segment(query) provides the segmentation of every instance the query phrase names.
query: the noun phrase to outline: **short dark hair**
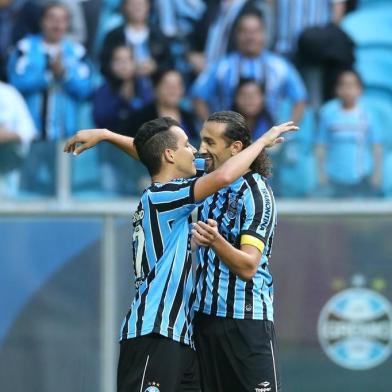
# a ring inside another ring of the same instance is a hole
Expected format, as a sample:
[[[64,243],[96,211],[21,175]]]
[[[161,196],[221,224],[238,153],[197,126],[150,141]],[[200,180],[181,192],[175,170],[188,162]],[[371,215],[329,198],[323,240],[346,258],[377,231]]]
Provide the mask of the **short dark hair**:
[[[223,135],[227,142],[227,146],[236,141],[241,141],[244,149],[252,144],[251,132],[245,118],[239,113],[232,111],[220,111],[212,114],[208,117],[207,122],[214,122],[227,124]],[[271,176],[272,163],[264,149],[255,160],[249,168],[265,177]]]
[[[135,146],[141,162],[146,166],[151,176],[156,175],[161,170],[161,161],[163,152],[167,149],[177,150],[177,137],[169,130],[173,126],[180,126],[177,121],[170,117],[162,117],[147,122],[142,125],[137,132],[134,141]]]

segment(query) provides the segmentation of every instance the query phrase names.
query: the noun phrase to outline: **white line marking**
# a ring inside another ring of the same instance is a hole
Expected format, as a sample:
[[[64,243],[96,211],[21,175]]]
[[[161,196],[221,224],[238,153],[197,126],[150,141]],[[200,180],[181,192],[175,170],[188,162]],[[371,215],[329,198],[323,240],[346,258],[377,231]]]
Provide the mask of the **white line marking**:
[[[141,384],[140,392],[142,392],[144,381],[146,371],[149,360],[149,356],[148,354],[147,358],[143,374],[143,376]]]
[[[275,364],[274,351],[272,341],[270,340],[271,351],[272,355],[273,362],[274,374],[275,384],[275,388],[276,392],[278,392],[277,386],[278,387],[277,383],[276,370]]]

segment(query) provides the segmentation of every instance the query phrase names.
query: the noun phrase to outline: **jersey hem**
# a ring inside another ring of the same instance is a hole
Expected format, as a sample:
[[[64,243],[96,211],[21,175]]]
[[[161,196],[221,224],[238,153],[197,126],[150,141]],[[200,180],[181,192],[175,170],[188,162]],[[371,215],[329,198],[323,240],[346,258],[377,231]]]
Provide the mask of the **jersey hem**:
[[[238,319],[246,319],[263,320],[274,321],[273,318],[266,317],[264,319],[263,314],[249,315],[238,314],[234,313],[230,313],[218,312],[214,313],[214,314],[199,310],[198,308],[194,308],[194,311],[197,312],[205,314],[210,316],[214,316],[227,318]]]
[[[135,338],[149,334],[154,333],[156,333],[160,335],[168,338],[175,341],[192,347],[194,342],[190,339],[180,335],[174,334],[170,337],[167,331],[162,331],[158,329],[154,328],[153,329],[149,328],[144,330],[143,330],[138,333],[129,333],[120,337],[120,342],[124,340]]]

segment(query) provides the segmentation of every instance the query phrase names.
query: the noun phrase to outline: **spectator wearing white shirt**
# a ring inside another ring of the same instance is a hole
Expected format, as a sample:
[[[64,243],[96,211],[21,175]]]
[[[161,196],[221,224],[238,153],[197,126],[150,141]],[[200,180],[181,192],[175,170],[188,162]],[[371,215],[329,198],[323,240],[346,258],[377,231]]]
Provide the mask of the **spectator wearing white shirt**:
[[[19,170],[24,158],[28,151],[30,143],[37,136],[37,132],[32,118],[25,102],[22,96],[13,86],[0,82],[0,197],[10,197],[15,196],[19,188],[20,174]]]

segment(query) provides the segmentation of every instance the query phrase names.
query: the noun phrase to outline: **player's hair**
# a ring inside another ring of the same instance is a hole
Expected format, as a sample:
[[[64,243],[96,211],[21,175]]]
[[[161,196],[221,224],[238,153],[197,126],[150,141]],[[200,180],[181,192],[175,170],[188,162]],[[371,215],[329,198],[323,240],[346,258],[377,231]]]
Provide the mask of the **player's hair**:
[[[220,111],[212,114],[208,117],[207,122],[214,122],[227,124],[223,135],[226,140],[226,144],[227,146],[236,141],[240,141],[245,149],[247,147],[252,143],[250,130],[244,117],[239,113],[232,111]],[[254,171],[265,177],[269,177],[271,175],[272,163],[265,150],[262,150],[250,167]]]
[[[180,126],[178,122],[170,117],[162,117],[147,122],[142,125],[137,132],[134,141],[135,146],[140,160],[147,168],[151,176],[156,175],[161,169],[162,153],[167,149],[177,150],[177,138],[174,133],[169,130],[173,126]]]

